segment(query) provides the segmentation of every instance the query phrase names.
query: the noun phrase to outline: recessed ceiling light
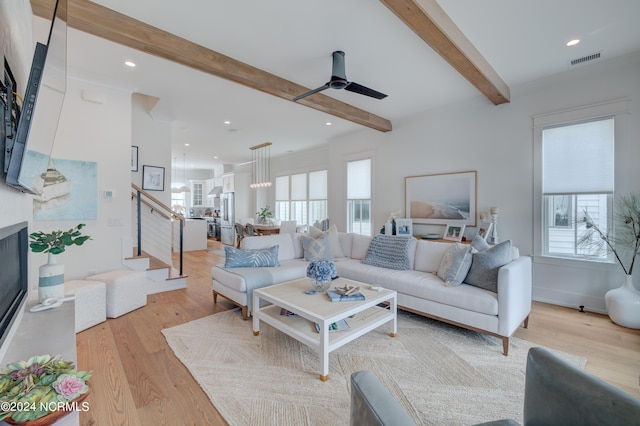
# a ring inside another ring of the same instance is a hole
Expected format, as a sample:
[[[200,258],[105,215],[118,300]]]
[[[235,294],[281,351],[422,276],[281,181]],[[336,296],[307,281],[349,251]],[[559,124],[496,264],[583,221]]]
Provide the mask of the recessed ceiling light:
[[[577,45],[580,41],[579,39],[575,39],[568,41],[566,44],[568,47]]]
[[[212,157],[215,159],[216,159],[220,158],[217,156]]]
[[[188,146],[187,147],[191,145],[189,143],[185,143],[184,146]]]
[[[227,120],[226,121],[225,119],[224,124],[228,125],[232,123],[231,122]]]
[[[129,67],[133,67],[132,68],[136,66],[136,64],[134,62],[130,61],[125,61],[125,65]]]
[[[331,126],[333,124],[331,122],[327,122],[325,123],[327,126]]]

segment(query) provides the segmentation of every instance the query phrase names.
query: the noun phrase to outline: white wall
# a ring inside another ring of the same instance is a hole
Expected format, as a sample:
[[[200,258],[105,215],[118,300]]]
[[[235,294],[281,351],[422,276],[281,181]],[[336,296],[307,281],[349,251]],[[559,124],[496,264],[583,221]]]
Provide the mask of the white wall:
[[[533,255],[533,156],[532,119],[533,115],[625,97],[631,98],[627,139],[616,141],[616,192],[640,191],[640,168],[636,167],[640,154],[640,121],[636,118],[640,111],[640,53],[616,59],[582,66],[568,72],[512,89],[512,102],[496,107],[479,95],[473,100],[429,111],[407,120],[393,123],[394,130],[385,134],[367,129],[329,141],[326,167],[329,171],[329,216],[341,231],[346,229],[346,160],[359,155],[372,155],[374,175],[373,188],[373,229],[380,229],[392,211],[400,210],[404,213],[404,178],[408,176],[476,170],[477,174],[477,212],[487,212],[491,206],[501,207],[497,233],[502,240],[511,239],[524,255]],[[603,296],[606,291],[622,284],[622,274],[615,268],[595,267],[584,262],[558,262],[543,265],[537,257],[534,269],[534,299],[570,306],[585,305],[587,309],[604,312]],[[297,156],[293,162],[288,157],[272,162],[272,174],[288,174],[287,164],[298,164],[308,168],[318,166],[315,152]],[[441,229],[422,226],[414,226],[414,235]],[[468,229],[465,235],[472,236],[476,229]]]
[[[58,256],[58,263],[65,263],[65,280],[82,278],[93,272],[100,272],[122,268],[121,238],[130,237],[131,218],[130,213],[130,193],[131,93],[68,78],[67,91],[51,157],[96,162],[98,171],[97,191],[98,215],[96,220],[80,220],[34,221],[32,229],[46,231],[71,228],[80,223],[87,224],[82,232],[93,237],[81,247],[74,246]],[[46,254],[30,254],[30,285],[35,288],[37,284],[38,266],[46,262]],[[82,90],[89,90],[103,99],[103,103],[90,102],[82,99]],[[111,199],[103,198],[104,190],[111,190],[116,195]]]

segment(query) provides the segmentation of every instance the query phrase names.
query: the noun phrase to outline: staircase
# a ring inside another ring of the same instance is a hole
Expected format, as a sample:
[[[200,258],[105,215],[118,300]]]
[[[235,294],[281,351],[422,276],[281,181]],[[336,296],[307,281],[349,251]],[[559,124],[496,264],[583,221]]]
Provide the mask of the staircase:
[[[136,185],[132,183],[132,221],[134,234],[130,240],[125,238],[122,244],[122,253],[124,253],[123,265],[131,270],[131,275],[138,274],[140,278],[144,278],[149,282],[145,285],[147,294],[151,294],[178,289],[185,288],[187,276],[182,273],[183,268],[182,231],[184,224],[184,216],[174,213],[170,208]],[[178,268],[173,267],[173,251],[178,252]],[[174,239],[173,232],[174,225],[178,227],[180,232]],[[131,256],[126,255],[131,252]]]

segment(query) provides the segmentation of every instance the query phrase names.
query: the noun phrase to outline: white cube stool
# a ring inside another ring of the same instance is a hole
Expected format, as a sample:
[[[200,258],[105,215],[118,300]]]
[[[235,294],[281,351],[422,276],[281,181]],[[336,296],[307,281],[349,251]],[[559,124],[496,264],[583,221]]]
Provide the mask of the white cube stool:
[[[106,314],[108,318],[115,318],[139,308],[145,306],[147,302],[146,275],[146,271],[121,270],[112,271],[90,276],[86,278],[88,280],[106,282]]]
[[[66,295],[75,294],[75,332],[77,333],[100,323],[106,321],[106,286],[105,282],[85,280],[72,280],[64,282],[65,292]]]

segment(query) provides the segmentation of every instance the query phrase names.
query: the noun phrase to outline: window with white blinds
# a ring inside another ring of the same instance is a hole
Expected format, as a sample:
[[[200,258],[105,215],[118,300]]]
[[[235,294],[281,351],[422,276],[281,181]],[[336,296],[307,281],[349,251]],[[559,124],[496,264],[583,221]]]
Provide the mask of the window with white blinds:
[[[372,160],[369,158],[360,160],[350,161],[347,164],[347,231],[365,235],[371,235],[372,230],[371,215],[371,182],[372,176],[371,172]]]
[[[286,176],[282,176],[276,177],[276,218],[280,220],[296,220],[297,225],[307,225],[312,224],[316,221],[327,218],[327,170],[322,170],[305,173],[299,173]]]

